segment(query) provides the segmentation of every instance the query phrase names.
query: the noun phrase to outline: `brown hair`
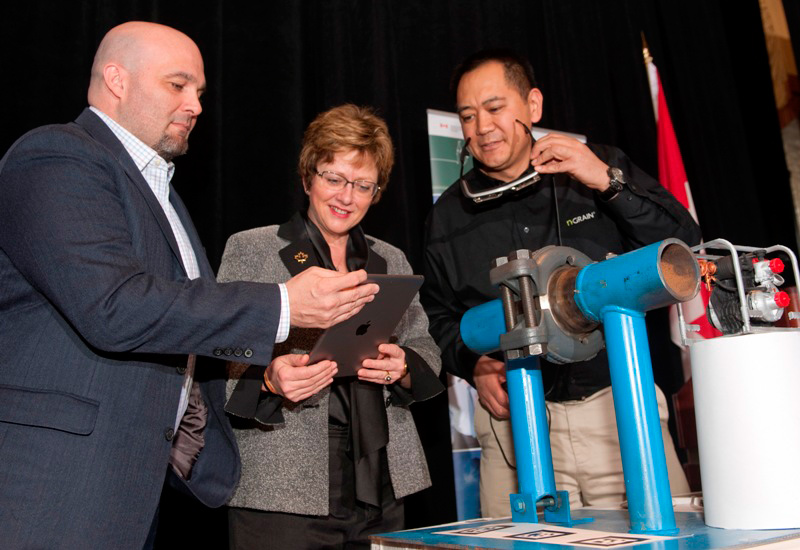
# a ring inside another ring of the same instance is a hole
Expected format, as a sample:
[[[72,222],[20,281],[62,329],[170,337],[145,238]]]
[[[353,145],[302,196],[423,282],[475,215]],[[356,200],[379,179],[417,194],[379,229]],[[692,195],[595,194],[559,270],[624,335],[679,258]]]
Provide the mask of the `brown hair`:
[[[372,108],[346,104],[331,109],[320,114],[312,121],[305,131],[298,166],[298,172],[306,189],[317,172],[318,164],[332,161],[335,154],[343,151],[356,150],[363,156],[367,155],[374,161],[378,171],[378,183],[380,189],[373,199],[373,203],[377,203],[386,188],[394,161],[393,145],[385,121],[375,114]]]

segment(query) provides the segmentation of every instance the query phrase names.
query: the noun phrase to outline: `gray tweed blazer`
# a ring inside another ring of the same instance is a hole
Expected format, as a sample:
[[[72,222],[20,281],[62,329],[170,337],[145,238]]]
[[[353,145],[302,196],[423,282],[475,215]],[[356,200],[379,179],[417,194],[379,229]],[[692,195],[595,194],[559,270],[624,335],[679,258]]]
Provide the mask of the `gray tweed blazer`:
[[[327,515],[329,498],[328,443],[328,417],[329,387],[300,403],[283,402],[282,412],[284,424],[264,425],[253,422],[245,429],[234,429],[242,460],[242,476],[229,505],[260,510],[310,515]],[[218,281],[284,282],[290,278],[290,273],[278,254],[293,243],[278,236],[279,226],[274,225],[234,234],[227,242],[218,276]],[[426,488],[431,484],[424,453],[409,408],[395,401],[387,410],[389,438],[387,455],[394,496],[398,499]],[[428,320],[416,296],[397,329],[398,344],[410,348],[418,354],[438,376],[441,367],[439,349],[428,333]],[[371,252],[386,260],[388,274],[411,274],[412,270],[402,251],[387,243],[367,236]],[[319,334],[319,330],[293,328],[286,342],[274,345],[274,355],[308,352]],[[230,364],[227,391],[228,399],[249,365]],[[384,387],[384,399],[388,398],[390,392]],[[284,254],[284,259],[290,261],[293,255]]]

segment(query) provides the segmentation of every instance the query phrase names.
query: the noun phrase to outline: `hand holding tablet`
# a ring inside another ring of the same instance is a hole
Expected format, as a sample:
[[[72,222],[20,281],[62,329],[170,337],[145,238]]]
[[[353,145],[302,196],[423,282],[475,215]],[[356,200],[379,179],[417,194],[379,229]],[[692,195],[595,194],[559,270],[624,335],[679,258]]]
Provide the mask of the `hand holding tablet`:
[[[377,283],[380,288],[373,301],[366,304],[356,315],[325,330],[310,353],[310,364],[327,359],[335,361],[338,367],[337,376],[355,376],[365,359],[376,359],[379,355],[378,345],[390,342],[393,333],[424,280],[421,275],[369,275],[365,283]]]

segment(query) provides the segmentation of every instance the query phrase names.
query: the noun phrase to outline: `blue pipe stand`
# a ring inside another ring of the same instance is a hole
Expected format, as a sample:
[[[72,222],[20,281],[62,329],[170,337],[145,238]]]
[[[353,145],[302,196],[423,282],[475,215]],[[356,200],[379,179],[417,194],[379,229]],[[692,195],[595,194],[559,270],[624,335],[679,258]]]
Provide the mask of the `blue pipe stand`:
[[[696,294],[699,284],[699,268],[690,250],[680,241],[668,239],[616,257],[584,267],[576,277],[575,302],[588,319],[603,321],[609,364],[632,533],[670,535],[677,534],[657,405],[644,312],[691,298]]]
[[[679,533],[675,521],[659,416],[644,314],[622,308],[608,306],[603,309],[603,321],[608,354],[612,388],[628,504],[631,533],[663,535],[673,535]]]
[[[568,526],[591,521],[591,518],[571,519],[568,491],[556,491],[541,369],[537,357],[530,356],[524,358],[506,361],[507,382],[510,405],[511,421],[515,452],[519,493],[510,494],[512,518],[515,522],[538,523],[536,503],[543,502],[545,522]]]
[[[691,299],[699,290],[700,268],[691,250],[678,239],[669,239],[593,264],[578,251],[565,247],[546,247],[535,252],[520,250],[497,260],[491,275],[494,284],[501,284],[501,298],[473,308],[462,316],[461,333],[464,343],[476,353],[487,354],[502,348],[505,357],[519,491],[511,496],[513,521],[537,523],[536,503],[545,504],[545,521],[572,526],[567,492],[556,491],[547,423],[547,412],[537,356],[542,354],[559,363],[588,359],[603,347],[597,323],[604,326],[627,499],[631,533],[658,535],[678,534],[673,509],[644,316],[645,311]]]

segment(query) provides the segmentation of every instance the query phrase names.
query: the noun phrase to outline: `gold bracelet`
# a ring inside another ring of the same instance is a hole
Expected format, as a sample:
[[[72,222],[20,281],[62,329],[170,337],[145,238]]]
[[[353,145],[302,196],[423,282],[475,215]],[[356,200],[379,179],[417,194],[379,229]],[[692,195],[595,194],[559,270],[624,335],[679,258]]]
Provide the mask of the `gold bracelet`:
[[[264,381],[267,388],[270,392],[277,395],[278,393],[270,381],[267,375],[267,371],[265,369],[264,377]]]

